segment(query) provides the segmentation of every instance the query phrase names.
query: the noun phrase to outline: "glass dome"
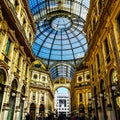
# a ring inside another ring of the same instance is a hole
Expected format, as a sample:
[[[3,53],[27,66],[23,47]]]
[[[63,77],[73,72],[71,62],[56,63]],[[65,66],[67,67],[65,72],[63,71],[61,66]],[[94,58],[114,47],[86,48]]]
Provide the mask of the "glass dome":
[[[57,63],[62,61],[71,63],[73,66],[77,66],[78,61],[80,61],[84,56],[86,52],[87,48],[87,44],[83,30],[84,25],[89,6],[89,0],[28,0],[30,8],[34,17],[34,20],[36,24],[37,30],[35,37],[35,40],[32,47],[34,53],[36,57],[40,58],[48,67],[56,62]]]

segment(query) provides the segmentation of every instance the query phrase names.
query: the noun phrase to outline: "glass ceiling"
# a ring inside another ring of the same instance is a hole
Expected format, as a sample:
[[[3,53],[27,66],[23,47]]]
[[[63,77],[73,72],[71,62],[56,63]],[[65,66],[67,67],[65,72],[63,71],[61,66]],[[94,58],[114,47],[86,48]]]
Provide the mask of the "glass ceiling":
[[[28,0],[31,11],[34,17],[34,20],[36,24],[37,30],[34,43],[33,44],[32,48],[35,55],[36,56],[42,60],[45,64],[49,66],[56,62],[67,61],[71,63],[75,66],[77,66],[77,61],[84,57],[85,54],[87,49],[87,44],[83,30],[84,25],[89,6],[89,0]]]
[[[64,63],[60,63],[50,68],[50,73],[53,80],[55,80],[59,78],[65,78],[69,80],[72,80],[72,77],[74,73],[74,68],[73,68],[69,65]]]

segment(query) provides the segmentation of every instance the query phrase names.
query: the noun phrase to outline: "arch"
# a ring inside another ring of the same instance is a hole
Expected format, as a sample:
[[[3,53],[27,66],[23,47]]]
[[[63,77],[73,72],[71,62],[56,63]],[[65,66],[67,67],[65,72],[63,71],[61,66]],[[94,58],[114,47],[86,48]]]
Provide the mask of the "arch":
[[[35,120],[36,118],[36,105],[33,103],[31,103],[30,106],[30,115],[32,120]]]
[[[54,84],[54,90],[55,92],[58,88],[63,87],[64,87],[70,91],[71,90],[71,86],[70,83],[68,84]]]

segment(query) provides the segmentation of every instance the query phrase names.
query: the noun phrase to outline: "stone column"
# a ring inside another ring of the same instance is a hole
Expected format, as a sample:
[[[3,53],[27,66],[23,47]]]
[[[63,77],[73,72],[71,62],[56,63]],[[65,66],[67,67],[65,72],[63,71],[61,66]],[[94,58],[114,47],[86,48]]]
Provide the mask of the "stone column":
[[[112,94],[110,89],[111,89],[110,85],[108,85],[107,91],[108,89],[107,93],[109,93],[105,96],[107,96],[107,110],[106,108],[107,112],[107,116],[108,118],[106,119],[111,120],[116,120],[114,112],[112,106],[111,102],[113,101],[110,101],[112,97]]]
[[[100,98],[98,98],[98,114],[99,120],[103,120],[102,117],[102,111]]]
[[[20,103],[20,92],[17,92],[16,95],[16,106],[14,118],[15,120],[19,120],[20,110],[20,105],[19,107]]]
[[[10,93],[11,89],[10,86],[5,86],[4,90],[3,103],[1,115],[1,120],[7,120],[8,113],[9,109],[9,103]]]

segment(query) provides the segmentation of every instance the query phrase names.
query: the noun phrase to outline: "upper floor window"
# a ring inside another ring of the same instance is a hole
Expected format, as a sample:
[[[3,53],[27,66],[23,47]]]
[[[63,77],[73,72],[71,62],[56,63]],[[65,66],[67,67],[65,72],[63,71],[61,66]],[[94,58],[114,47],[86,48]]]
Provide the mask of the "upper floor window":
[[[15,6],[18,6],[19,5],[18,0],[15,0]]]
[[[86,77],[87,80],[90,79],[90,74],[87,74]]]
[[[99,54],[97,54],[96,58],[97,56],[97,61],[98,73],[100,73],[100,63]]]
[[[21,54],[19,54],[18,61],[17,67],[18,66],[19,67],[20,66]]]
[[[82,94],[81,92],[79,98],[80,96],[80,102],[82,102],[83,96],[82,98]]]
[[[37,73],[36,75],[35,73],[33,76],[33,79],[37,79],[38,77]]]
[[[107,63],[111,62],[110,61],[110,52],[109,48],[108,41],[109,40],[105,39],[104,44],[105,48],[106,58]]]
[[[10,48],[11,44],[11,40],[9,38],[6,45],[5,53],[5,57],[4,60],[7,64],[9,60],[7,56],[9,55]]]
[[[82,76],[79,76],[78,79],[79,82],[83,81],[82,80]]]
[[[42,92],[41,99],[43,102],[44,100],[45,94],[43,93]]]
[[[45,81],[46,79],[46,77],[44,76],[42,76],[42,81]]]
[[[12,40],[8,39],[6,47],[5,54],[6,55],[8,56],[10,49],[11,41]]]
[[[26,66],[25,75],[27,76],[28,67],[28,63]]]
[[[94,82],[94,72],[93,65],[91,65],[91,69],[92,79]]]
[[[35,100],[36,96],[36,92],[33,92],[32,99]]]
[[[105,0],[99,0],[99,10],[103,7],[104,1]]]
[[[88,92],[88,100],[91,99],[91,92]]]
[[[117,17],[116,21],[117,19],[117,21],[119,33],[120,33],[120,13]]]

